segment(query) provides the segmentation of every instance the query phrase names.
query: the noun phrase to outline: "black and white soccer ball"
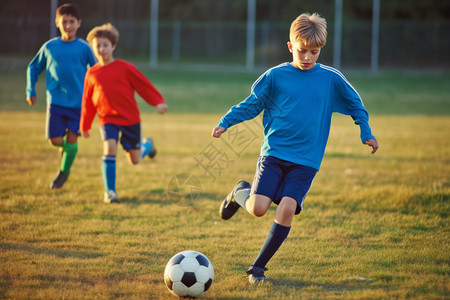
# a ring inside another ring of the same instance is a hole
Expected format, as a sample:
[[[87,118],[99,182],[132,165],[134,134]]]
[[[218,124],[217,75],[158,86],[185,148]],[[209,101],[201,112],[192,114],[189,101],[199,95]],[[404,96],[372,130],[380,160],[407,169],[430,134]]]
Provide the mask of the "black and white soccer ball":
[[[214,272],[212,264],[206,256],[199,252],[191,250],[187,250],[178,253],[170,259],[166,266],[164,276],[164,282],[172,294],[181,297],[198,297],[205,293],[209,289],[213,282],[214,278]]]

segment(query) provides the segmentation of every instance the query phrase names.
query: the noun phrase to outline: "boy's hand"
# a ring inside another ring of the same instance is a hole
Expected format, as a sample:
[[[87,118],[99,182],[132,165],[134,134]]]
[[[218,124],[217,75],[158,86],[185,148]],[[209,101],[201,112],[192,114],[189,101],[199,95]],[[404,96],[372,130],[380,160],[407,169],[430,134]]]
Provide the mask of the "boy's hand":
[[[158,114],[163,114],[167,111],[168,107],[167,104],[163,103],[161,104],[156,105],[156,107],[155,107]]]
[[[29,105],[29,106],[33,106],[36,102],[36,96],[31,96],[33,97],[27,97],[26,100]]]
[[[216,138],[219,138],[222,134],[223,133],[226,131],[225,128],[221,127],[222,126],[218,126],[214,128],[212,132],[212,136]]]
[[[89,138],[90,136],[90,135],[89,131],[82,131],[81,133],[84,138]]]
[[[376,139],[369,139],[363,143],[371,147],[372,147],[372,151],[371,154],[373,154],[377,151],[379,147],[378,143]]]

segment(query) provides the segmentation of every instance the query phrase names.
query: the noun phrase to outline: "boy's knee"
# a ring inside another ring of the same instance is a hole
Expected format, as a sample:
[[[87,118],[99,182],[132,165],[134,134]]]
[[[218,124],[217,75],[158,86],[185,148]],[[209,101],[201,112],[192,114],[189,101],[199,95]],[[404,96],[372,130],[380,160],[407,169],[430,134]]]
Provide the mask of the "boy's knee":
[[[256,206],[252,208],[250,212],[253,216],[257,217],[261,217],[265,215],[267,211],[268,210],[264,207],[258,206]]]
[[[246,208],[249,213],[256,217],[261,217],[265,215],[269,208],[272,201],[271,199],[266,196],[254,194],[250,196],[249,201],[247,201]]]
[[[141,159],[136,160],[138,159],[130,159],[130,163],[133,165],[135,165],[139,164],[140,160]]]
[[[255,210],[254,212],[253,210],[253,215],[256,217],[261,217],[265,215],[266,211],[259,210]]]
[[[287,219],[292,218],[295,214],[297,207],[297,203],[295,199],[288,197],[284,198],[283,198],[279,205],[277,209],[277,216],[282,219]]]
[[[129,163],[132,165],[137,165],[142,159],[140,153],[141,152],[133,151],[129,151],[128,154]]]
[[[78,134],[74,133],[70,131],[67,132],[66,140],[68,144],[73,144],[77,143],[78,138]]]
[[[56,147],[62,146],[63,140],[63,138],[61,137],[57,137],[55,138],[51,138],[48,140],[49,144],[51,144],[53,146],[58,146]]]
[[[296,210],[296,206],[282,206],[284,207],[280,207],[280,212],[283,217],[290,217],[294,215]]]

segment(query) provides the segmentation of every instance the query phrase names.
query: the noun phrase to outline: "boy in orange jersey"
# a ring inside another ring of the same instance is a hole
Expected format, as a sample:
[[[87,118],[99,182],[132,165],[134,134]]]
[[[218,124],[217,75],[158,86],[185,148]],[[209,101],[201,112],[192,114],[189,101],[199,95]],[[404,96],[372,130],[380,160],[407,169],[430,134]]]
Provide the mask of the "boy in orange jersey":
[[[118,201],[115,185],[116,177],[116,166],[117,144],[119,140],[119,133],[121,133],[120,141],[129,158],[129,162],[134,165],[140,162],[142,158],[148,155],[152,158],[156,153],[152,140],[148,138],[141,143],[140,112],[134,96],[135,91],[148,103],[156,107],[157,114],[164,114],[168,108],[162,96],[149,80],[131,63],[112,57],[118,41],[119,33],[111,24],[105,24],[94,28],[89,33],[87,38],[99,62],[86,73],[82,104],[80,130],[83,136],[88,138],[92,122],[96,114],[98,114],[98,120],[104,145],[104,150],[102,164],[102,173],[104,181],[105,193],[104,199],[105,203],[114,203]]]

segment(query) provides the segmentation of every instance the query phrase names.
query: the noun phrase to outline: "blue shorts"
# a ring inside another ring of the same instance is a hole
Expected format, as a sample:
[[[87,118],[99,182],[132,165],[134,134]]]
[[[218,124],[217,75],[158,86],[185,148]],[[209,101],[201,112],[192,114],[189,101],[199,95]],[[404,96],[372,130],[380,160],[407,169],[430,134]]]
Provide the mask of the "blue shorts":
[[[129,150],[136,149],[141,149],[141,127],[139,123],[132,125],[128,126],[124,126],[112,124],[105,124],[100,127],[100,131],[103,141],[109,139],[113,139],[117,141],[119,140],[119,133],[121,133],[120,142],[124,150],[128,152]]]
[[[297,201],[296,215],[300,213],[302,209],[302,204],[305,197],[311,186],[317,171],[316,169],[309,167],[282,160],[272,156],[261,156],[258,161],[256,173],[252,187],[252,194],[257,194],[266,196],[270,198],[272,202],[278,205],[283,197],[291,197]]]
[[[54,105],[49,105],[47,108],[46,131],[46,135],[47,139],[58,137],[62,137],[66,135],[66,131],[68,130],[76,134],[79,134],[79,126],[80,122],[81,108],[68,108],[60,106]]]

